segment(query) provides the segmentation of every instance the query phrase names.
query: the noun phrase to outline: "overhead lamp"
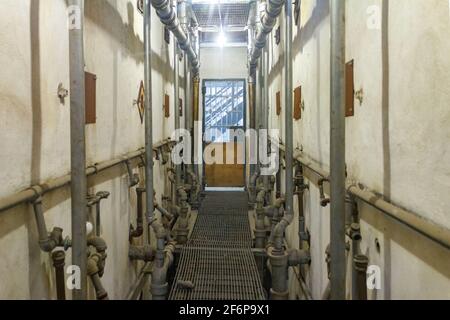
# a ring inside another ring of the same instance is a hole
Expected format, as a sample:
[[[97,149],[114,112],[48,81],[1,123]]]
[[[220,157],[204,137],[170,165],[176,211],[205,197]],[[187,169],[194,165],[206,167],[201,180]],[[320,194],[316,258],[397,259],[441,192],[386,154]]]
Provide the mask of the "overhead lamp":
[[[227,44],[227,39],[225,33],[222,31],[221,30],[217,38],[217,44],[221,47],[225,46],[226,42]]]

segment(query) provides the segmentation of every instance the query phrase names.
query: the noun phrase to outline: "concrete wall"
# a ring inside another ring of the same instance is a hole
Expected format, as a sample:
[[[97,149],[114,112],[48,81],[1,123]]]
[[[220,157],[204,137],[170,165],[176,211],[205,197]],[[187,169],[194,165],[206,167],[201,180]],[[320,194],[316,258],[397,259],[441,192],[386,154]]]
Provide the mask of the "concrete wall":
[[[347,60],[355,60],[355,90],[364,90],[364,99],[361,105],[356,101],[355,116],[347,119],[347,162],[349,179],[359,182],[397,204],[443,226],[450,227],[450,217],[448,213],[450,185],[450,148],[448,143],[450,136],[450,110],[447,105],[450,100],[450,73],[449,2],[444,0],[348,0],[346,17],[347,25]],[[370,257],[370,263],[382,267],[382,290],[369,292],[371,299],[450,298],[450,255],[448,250],[395,221],[367,205],[360,203],[363,238],[362,250]],[[330,63],[330,9],[328,0],[302,0],[301,25],[294,27],[294,87],[301,85],[305,107],[302,120],[294,122],[294,147],[303,148],[303,152],[329,169]],[[329,242],[329,208],[322,209],[319,204],[319,190],[312,180],[310,190],[305,195],[307,224],[311,234],[312,263],[308,273],[308,282],[311,286],[314,298],[320,298],[327,284],[325,250]],[[272,128],[284,128],[284,101],[282,114],[279,118],[275,112],[275,95],[280,90],[284,98],[284,72],[283,68],[284,18],[278,20],[281,27],[282,41],[278,47],[274,42],[274,35],[270,36],[270,122]],[[298,247],[297,222],[288,231],[289,246]],[[298,292],[296,279],[291,281],[292,297]]]
[[[69,63],[66,0],[5,0],[0,2],[0,65],[3,73],[0,79],[0,164],[0,197],[4,197],[38,183],[67,174],[70,170],[69,118],[69,98],[61,104],[56,91],[59,83],[69,86]],[[141,122],[137,107],[132,102],[137,98],[140,81],[144,78],[142,16],[135,7],[137,1],[98,0],[85,2],[85,51],[86,71],[97,74],[97,124],[86,126],[87,160],[88,165],[115,158],[144,146],[144,126]],[[55,295],[53,268],[48,254],[42,253],[39,248],[33,212],[28,204],[0,213],[0,299],[54,299]],[[89,192],[110,191],[112,196],[102,203],[102,234],[109,246],[107,264],[103,281],[110,298],[125,298],[140,268],[127,260],[129,223],[135,223],[136,201],[135,189],[128,189],[128,177],[124,166],[119,166],[89,179]],[[153,11],[152,35],[153,69],[154,142],[160,141],[170,136],[174,126],[173,71],[173,45],[167,45],[163,39],[163,28]],[[48,229],[57,226],[64,228],[64,236],[70,236],[70,188],[64,188],[45,196],[43,201]],[[169,185],[164,179],[165,168],[157,161],[155,167],[155,182],[158,200],[164,191],[168,191]],[[171,118],[164,118],[162,107],[164,93],[171,96]],[[70,264],[70,249],[65,263]]]

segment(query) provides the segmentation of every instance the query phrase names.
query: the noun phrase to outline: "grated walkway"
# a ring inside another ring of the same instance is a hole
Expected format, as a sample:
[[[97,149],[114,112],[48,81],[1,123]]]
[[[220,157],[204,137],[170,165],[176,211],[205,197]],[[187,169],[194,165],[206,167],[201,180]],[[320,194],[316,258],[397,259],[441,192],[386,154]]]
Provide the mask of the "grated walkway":
[[[169,300],[264,300],[265,296],[252,250],[252,240],[247,208],[248,204],[247,194],[243,192],[208,192],[200,207],[198,217],[191,236],[187,244],[182,250],[173,286],[169,295]],[[191,282],[195,288],[187,289],[179,283]]]

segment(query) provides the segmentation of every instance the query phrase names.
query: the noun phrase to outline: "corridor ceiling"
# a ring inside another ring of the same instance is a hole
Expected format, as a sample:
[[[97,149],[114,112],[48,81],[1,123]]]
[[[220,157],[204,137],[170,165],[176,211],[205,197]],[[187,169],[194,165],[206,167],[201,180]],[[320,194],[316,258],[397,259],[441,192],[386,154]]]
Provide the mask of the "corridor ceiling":
[[[192,0],[192,7],[199,23],[202,33],[201,42],[213,42],[217,35],[215,33],[222,31],[226,33],[226,36],[229,42],[247,42],[247,34],[245,30],[248,21],[249,13],[249,0]]]

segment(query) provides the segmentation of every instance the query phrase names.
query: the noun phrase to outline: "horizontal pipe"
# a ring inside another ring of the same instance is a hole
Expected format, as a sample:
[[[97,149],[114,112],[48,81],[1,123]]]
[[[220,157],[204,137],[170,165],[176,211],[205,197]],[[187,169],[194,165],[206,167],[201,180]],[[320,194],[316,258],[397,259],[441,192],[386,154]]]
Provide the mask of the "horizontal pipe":
[[[67,173],[67,175],[54,179],[42,184],[32,186],[29,188],[7,197],[0,199],[0,212],[8,210],[26,202],[30,202],[47,193],[63,187],[71,183],[71,175]],[[123,163],[128,160],[132,160],[141,156],[144,155],[144,149],[140,149],[140,150],[126,154],[127,155],[93,165],[86,168],[86,174],[88,177],[94,175]],[[161,142],[154,145],[154,150],[158,149],[166,145],[173,143],[169,138]]]
[[[385,214],[406,225],[423,235],[449,249],[450,249],[450,230],[415,213],[402,208],[394,204],[383,199],[383,195],[378,195],[370,190],[358,188],[359,183],[353,183],[347,182],[346,187],[348,192],[360,200],[372,206]],[[300,152],[294,152],[294,160],[300,163],[305,167],[317,174],[319,177],[329,179],[330,175],[327,171],[321,168],[318,162],[310,159]],[[284,152],[284,146],[277,141],[280,150]]]
[[[266,3],[265,13],[261,18],[261,23],[259,24],[255,41],[249,60],[250,74],[254,74],[257,66],[257,62],[260,57],[262,53],[262,49],[266,46],[267,37],[272,31],[276,23],[276,21],[282,10],[282,8],[285,2],[284,0],[267,0]]]
[[[174,9],[171,5],[171,1],[167,0],[154,0],[150,2],[156,10],[157,14],[161,21],[173,34],[177,40],[182,50],[185,51],[191,63],[192,69],[194,76],[198,76],[200,65],[199,59],[193,44],[192,43],[189,38],[187,30],[184,30],[178,18]]]

